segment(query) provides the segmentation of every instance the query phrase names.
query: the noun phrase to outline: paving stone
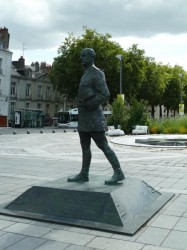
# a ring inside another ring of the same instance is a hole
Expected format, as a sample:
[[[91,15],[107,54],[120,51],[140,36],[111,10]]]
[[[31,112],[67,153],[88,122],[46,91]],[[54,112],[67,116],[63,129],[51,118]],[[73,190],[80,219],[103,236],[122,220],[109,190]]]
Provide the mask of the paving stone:
[[[162,246],[164,247],[168,247],[178,249],[186,250],[187,248],[187,232],[176,231],[172,231],[166,238],[163,243]]]
[[[165,210],[164,209],[163,214],[175,216],[180,217],[183,215],[184,217],[183,212],[179,211],[167,210],[169,209]],[[187,216],[186,215],[186,217],[187,217]]]
[[[14,222],[5,220],[1,220],[0,218],[0,230],[1,230],[10,226],[16,223]]]
[[[95,236],[97,236],[109,238],[113,236],[113,233],[101,231],[93,230],[92,230],[88,233]]]
[[[71,227],[67,230],[69,231],[81,233],[86,233],[84,234],[89,233],[90,233],[91,229],[89,229],[78,227]]]
[[[152,222],[151,226],[154,227],[164,228],[168,229],[172,229],[175,225],[179,219],[179,217],[172,216],[166,215],[160,215]]]
[[[50,230],[51,232],[51,229],[46,227],[41,227],[28,224],[18,223],[15,224],[4,229],[4,231],[15,233],[17,233],[30,236],[36,237],[40,237],[49,232]]]
[[[3,242],[3,237],[11,235],[12,239],[7,239],[8,243],[13,241],[14,235],[25,234],[20,237],[30,238],[37,242],[39,236],[45,241],[42,245],[38,246],[39,249],[44,246],[53,249],[66,245],[69,249],[93,249],[90,244],[94,243],[95,249],[112,249],[123,249],[164,250],[168,248],[185,249],[186,240],[187,196],[187,159],[186,150],[170,150],[126,147],[110,143],[116,152],[122,164],[123,169],[128,176],[140,178],[158,190],[179,193],[169,202],[140,230],[133,237],[85,229],[74,229],[69,226],[55,224],[39,223],[35,221],[4,216],[0,215],[0,247]],[[15,136],[9,135],[3,136],[0,145],[1,158],[0,167],[0,181],[1,185],[0,196],[0,204],[11,201],[28,188],[33,185],[43,183],[49,180],[53,180],[70,175],[75,172],[79,171],[81,166],[82,156],[78,133],[64,133],[60,130],[55,135],[45,133],[45,136],[39,134],[38,129],[36,134],[30,136],[26,135],[24,129],[24,134]],[[92,145],[93,159],[91,169],[91,173],[106,175],[111,174],[111,168],[102,152],[94,144]],[[169,240],[172,239],[171,232],[178,232],[174,234],[176,242],[169,245]],[[47,240],[43,233],[50,237],[56,241]],[[9,229],[17,234],[4,232]],[[122,138],[118,138],[121,140],[127,140],[131,136]],[[168,245],[160,247],[163,242]],[[176,225],[174,221],[180,219]],[[25,237],[25,235],[37,237]]]
[[[59,230],[55,230],[49,233],[44,236],[43,237],[50,240],[54,240],[71,244],[84,245],[91,241],[95,236],[84,234],[74,232]]]
[[[142,249],[143,245],[139,243],[137,243],[125,241],[114,239],[106,238],[102,237],[98,237],[94,239],[86,246],[93,248],[100,249],[115,250],[113,249],[120,250],[137,250]]]
[[[137,233],[132,236],[118,234],[114,234],[111,238],[122,240],[128,241],[132,241],[132,242],[136,241],[136,240],[146,229],[146,227],[142,227]]]
[[[150,227],[146,229],[140,236],[136,241],[139,242],[146,244],[160,245],[166,237],[170,231],[167,229],[165,229],[159,228]]]
[[[172,248],[159,247],[150,245],[146,245],[142,250],[179,250],[177,249],[173,249],[175,248],[170,249]]]
[[[182,215],[185,217],[187,217],[187,212],[186,212]]]
[[[39,246],[45,242],[45,240],[44,239],[29,237],[27,237],[15,243],[7,248],[5,249],[8,250],[32,250],[36,249],[37,246]]]
[[[67,248],[65,249],[68,250],[93,250],[95,249],[84,246],[80,246],[72,245]]]
[[[180,202],[176,201],[167,208],[170,210],[181,212],[183,213],[186,212],[187,204]]]
[[[67,230],[72,226],[68,226],[59,224],[51,223],[48,227],[52,229],[63,230]]]
[[[7,246],[8,247],[24,238],[25,236],[17,234],[9,233],[7,233],[1,236],[0,237],[0,250],[4,250]],[[14,250],[16,250],[15,248]]]
[[[187,218],[181,217],[183,218],[180,218],[176,225],[175,224],[174,230],[182,231],[186,231],[187,233]]]
[[[0,231],[0,236],[4,235],[5,234],[7,233],[3,231]]]
[[[53,249],[54,250],[60,250],[67,249],[68,245],[68,244],[55,241],[48,241],[36,248],[36,250],[51,250]]]

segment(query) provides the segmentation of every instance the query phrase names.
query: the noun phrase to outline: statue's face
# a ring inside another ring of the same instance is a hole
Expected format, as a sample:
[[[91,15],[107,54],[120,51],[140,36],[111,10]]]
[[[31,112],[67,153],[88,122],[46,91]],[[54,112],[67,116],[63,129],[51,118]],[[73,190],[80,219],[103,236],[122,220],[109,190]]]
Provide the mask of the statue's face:
[[[86,51],[82,51],[81,54],[80,58],[81,60],[81,64],[86,67],[87,66],[91,65],[93,63],[93,59]]]

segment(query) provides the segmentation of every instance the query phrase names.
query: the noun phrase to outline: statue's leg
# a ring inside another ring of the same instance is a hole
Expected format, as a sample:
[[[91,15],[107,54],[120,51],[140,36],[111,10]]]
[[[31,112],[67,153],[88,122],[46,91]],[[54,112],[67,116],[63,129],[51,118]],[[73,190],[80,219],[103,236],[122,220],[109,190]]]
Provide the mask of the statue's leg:
[[[91,137],[89,133],[81,132],[79,132],[80,141],[82,150],[82,168],[80,172],[80,173],[75,176],[71,178],[68,178],[68,182],[85,182],[89,181],[89,176],[88,178],[89,172],[89,171],[91,160],[91,151],[90,147],[91,143]]]
[[[98,147],[103,151],[106,157],[112,166],[113,170],[114,170],[114,174],[113,175],[109,180],[105,181],[105,184],[112,185],[117,183],[117,182],[125,179],[124,173],[122,172],[120,164],[118,159],[115,153],[110,147],[108,143],[107,139],[104,132],[95,132],[91,134],[93,139]]]

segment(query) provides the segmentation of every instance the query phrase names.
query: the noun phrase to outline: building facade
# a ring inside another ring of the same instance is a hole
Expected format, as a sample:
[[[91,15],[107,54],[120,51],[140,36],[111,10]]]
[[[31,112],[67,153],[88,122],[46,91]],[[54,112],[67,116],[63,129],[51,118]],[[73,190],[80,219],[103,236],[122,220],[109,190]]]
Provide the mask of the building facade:
[[[11,80],[10,93],[9,118],[9,126],[32,127],[41,126],[45,125],[42,119],[41,121],[41,116],[46,119],[47,125],[51,125],[52,119],[57,116],[58,111],[63,107],[66,100],[66,96],[62,95],[56,90],[53,87],[52,83],[50,82],[48,70],[47,65],[45,69],[43,62],[39,67],[39,63],[32,64],[32,66],[26,66],[23,56],[17,61],[13,61],[12,64]],[[19,114],[19,123],[16,118]]]
[[[0,28],[0,127],[6,127],[8,124],[9,102],[10,90],[11,66],[12,60],[12,52],[9,51],[9,36],[8,29],[4,27],[5,28]]]

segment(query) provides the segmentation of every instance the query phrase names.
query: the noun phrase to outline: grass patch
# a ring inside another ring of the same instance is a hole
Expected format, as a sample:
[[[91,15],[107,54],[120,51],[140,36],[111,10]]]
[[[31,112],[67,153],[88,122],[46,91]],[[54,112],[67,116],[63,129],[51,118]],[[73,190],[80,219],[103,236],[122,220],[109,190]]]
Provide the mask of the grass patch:
[[[168,118],[160,120],[156,120],[152,119],[149,121],[149,129],[151,134],[187,134],[187,116],[184,116],[182,117]]]

